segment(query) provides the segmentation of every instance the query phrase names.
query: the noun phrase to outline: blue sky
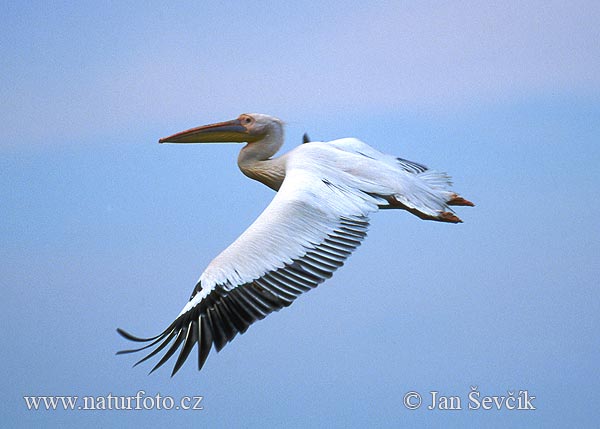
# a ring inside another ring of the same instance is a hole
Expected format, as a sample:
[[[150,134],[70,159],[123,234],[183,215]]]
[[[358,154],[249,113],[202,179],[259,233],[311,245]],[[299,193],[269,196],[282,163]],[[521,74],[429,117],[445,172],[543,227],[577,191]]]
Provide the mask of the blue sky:
[[[13,426],[160,425],[332,427],[466,427],[592,427],[599,419],[594,400],[599,383],[600,243],[597,190],[600,185],[600,78],[599,7],[596,2],[445,2],[296,2],[289,4],[231,2],[226,7],[194,2],[165,6],[158,2],[80,2],[76,5],[21,1],[1,5],[0,156],[0,270],[2,274],[3,420]],[[171,380],[168,369],[146,376],[150,366],[131,368],[132,358],[113,355],[128,344],[114,333],[117,326],[145,336],[158,332],[178,314],[203,268],[253,221],[273,197],[272,191],[244,177],[234,164],[240,145],[157,145],[158,138],[190,127],[255,111],[276,115],[287,121],[285,151],[300,143],[303,131],[320,141],[353,135],[381,150],[450,172],[458,190],[478,206],[460,211],[464,225],[425,223],[401,211],[376,214],[367,240],[333,278],[289,307],[260,322],[217,354],[213,352],[201,374],[189,363]],[[134,395],[141,389],[151,395],[204,396],[204,411],[26,411],[23,395]],[[408,411],[401,400],[408,391],[462,396],[464,409],[471,385],[485,395],[506,395],[507,391],[526,389],[535,397],[536,411]]]

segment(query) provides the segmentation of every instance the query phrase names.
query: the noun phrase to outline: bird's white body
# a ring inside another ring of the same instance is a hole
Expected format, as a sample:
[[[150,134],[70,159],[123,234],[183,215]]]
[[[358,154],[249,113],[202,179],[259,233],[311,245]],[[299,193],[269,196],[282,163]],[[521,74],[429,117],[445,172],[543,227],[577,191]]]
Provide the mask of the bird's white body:
[[[156,368],[165,363],[183,343],[173,374],[181,367],[194,345],[198,343],[199,367],[203,365],[212,345],[219,350],[238,333],[243,333],[253,322],[292,303],[296,297],[329,278],[366,236],[370,215],[380,208],[404,209],[424,219],[456,223],[461,221],[449,209],[448,205],[473,205],[449,190],[450,182],[448,175],[430,170],[419,164],[379,152],[356,138],[348,138],[325,142],[310,142],[297,147],[279,158],[271,158],[283,142],[282,122],[265,114],[241,115],[238,120],[198,128],[179,133],[161,141],[178,142],[249,141],[238,157],[239,168],[247,175],[278,191],[273,200],[252,225],[210,263],[201,276],[190,299],[170,326],[157,337],[141,339],[120,331],[127,338],[137,341],[154,341],[146,347],[125,352],[138,351],[158,344],[157,348],[140,362],[158,353],[175,338],[174,342]]]
[[[204,288],[219,284],[242,284],[260,277],[267,271],[277,268],[301,255],[335,227],[341,216],[367,216],[378,209],[378,205],[388,203],[375,195],[393,195],[432,216],[443,209],[451,193],[446,188],[445,175],[433,174],[428,170],[419,176],[403,170],[397,158],[379,152],[357,139],[347,138],[328,142],[313,142],[299,146],[284,156],[286,176],[282,186],[269,206],[243,234],[211,262],[200,278]]]

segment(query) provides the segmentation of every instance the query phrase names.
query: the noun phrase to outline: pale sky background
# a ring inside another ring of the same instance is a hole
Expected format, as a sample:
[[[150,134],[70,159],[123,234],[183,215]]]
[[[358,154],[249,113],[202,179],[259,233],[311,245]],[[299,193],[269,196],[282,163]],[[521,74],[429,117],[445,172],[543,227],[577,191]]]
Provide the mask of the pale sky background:
[[[180,2],[166,7],[163,2],[4,2],[0,8],[0,241],[2,344],[2,422],[12,427],[152,426],[253,427],[591,427],[598,423],[600,276],[600,202],[600,2],[316,2],[299,0],[295,2]],[[287,308],[252,326],[217,355],[214,351],[200,374],[192,358],[172,380],[169,366],[147,377],[151,364],[132,368],[134,357],[113,355],[129,344],[114,332],[118,326],[143,336],[157,334],[180,312],[203,268],[253,221],[269,202],[274,192],[242,176],[234,162],[241,145],[157,145],[157,138],[194,126],[233,118],[244,111],[274,114],[287,122],[286,151],[300,143],[303,131],[322,141],[353,135],[381,150],[451,173],[456,189],[478,206],[459,210],[464,225],[427,223],[400,211],[375,214],[368,239],[334,277]],[[204,411],[27,411],[23,395],[134,395],[141,389],[149,395],[204,396]],[[469,386],[477,386],[482,395],[502,395],[523,389],[535,396],[536,411],[468,411]],[[407,391],[419,391],[426,399],[433,390],[462,397],[463,411],[406,410],[401,399]]]

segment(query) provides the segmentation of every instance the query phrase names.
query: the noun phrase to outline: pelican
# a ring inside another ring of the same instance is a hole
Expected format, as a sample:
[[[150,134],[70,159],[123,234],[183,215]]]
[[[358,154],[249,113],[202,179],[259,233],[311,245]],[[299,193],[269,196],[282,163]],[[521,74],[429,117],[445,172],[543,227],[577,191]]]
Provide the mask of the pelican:
[[[290,306],[299,295],[314,288],[332,275],[361,243],[367,233],[370,216],[379,209],[402,209],[426,220],[454,223],[461,222],[449,206],[474,206],[470,202],[449,189],[451,184],[449,176],[429,169],[421,164],[382,153],[355,138],[345,138],[327,142],[313,142],[305,134],[304,143],[282,156],[273,158],[284,142],[284,123],[277,118],[263,114],[243,114],[234,120],[197,127],[160,139],[158,143],[206,143],[233,142],[246,143],[238,155],[238,165],[243,174],[266,185],[277,192],[272,201],[254,222],[228,247],[213,260],[201,275],[188,301],[173,322],[158,335],[148,338],[138,338],[121,329],[116,330],[126,339],[147,344],[136,349],[122,350],[118,354],[151,350],[137,365],[168,349],[149,373],[164,365],[180,348],[171,376],[181,368],[196,344],[198,353],[198,370],[202,369],[213,345],[217,353],[239,333],[243,334],[251,324],[284,307]]]

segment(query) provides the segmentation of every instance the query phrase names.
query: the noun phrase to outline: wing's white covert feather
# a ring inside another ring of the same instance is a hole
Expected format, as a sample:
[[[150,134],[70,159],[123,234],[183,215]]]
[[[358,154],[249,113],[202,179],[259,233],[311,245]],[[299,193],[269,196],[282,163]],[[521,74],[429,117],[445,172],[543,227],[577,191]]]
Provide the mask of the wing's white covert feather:
[[[218,284],[228,288],[256,279],[268,271],[282,267],[304,254],[306,250],[322,242],[324,237],[338,227],[341,217],[366,216],[377,209],[374,199],[366,194],[358,195],[349,189],[343,192],[324,183],[322,178],[305,169],[290,169],[282,186],[271,203],[250,227],[226,249],[210,263],[200,279],[204,286]]]

